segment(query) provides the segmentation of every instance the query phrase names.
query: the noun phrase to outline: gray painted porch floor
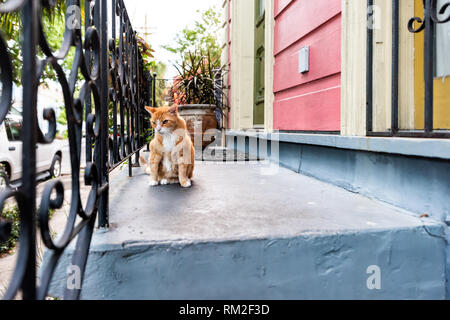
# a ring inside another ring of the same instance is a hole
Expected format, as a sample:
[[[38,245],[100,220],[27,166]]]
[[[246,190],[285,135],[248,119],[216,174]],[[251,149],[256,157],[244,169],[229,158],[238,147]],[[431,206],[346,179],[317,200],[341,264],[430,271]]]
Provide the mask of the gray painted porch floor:
[[[128,178],[126,168],[112,179],[110,187],[110,230],[96,232],[93,237],[82,290],[82,299],[424,299],[445,299],[445,250],[444,227],[438,222],[428,218],[423,219],[379,201],[362,196],[283,168],[272,171],[263,163],[251,162],[237,162],[223,163],[209,161],[196,164],[194,181],[191,188],[183,189],[178,185],[149,187],[149,177],[139,168],[133,169],[134,177]],[[72,245],[64,253],[53,278],[50,293],[60,297],[66,284],[66,268],[70,263],[73,250]],[[374,291],[367,286],[369,268],[375,264],[381,271],[381,288]]]
[[[148,186],[149,176],[144,174],[141,169],[133,169],[134,177],[130,178],[125,174],[126,170],[113,181],[111,187],[111,229],[103,234],[97,234],[95,244],[124,244],[138,241],[153,242],[234,240],[288,237],[304,234],[345,232],[423,226],[430,226],[437,223],[429,219],[421,219],[405,211],[376,200],[365,197],[280,167],[274,175],[262,175],[269,166],[253,162],[239,162],[223,163],[205,162],[196,164],[193,185],[190,189],[183,189],[178,185],[160,186],[152,187]]]

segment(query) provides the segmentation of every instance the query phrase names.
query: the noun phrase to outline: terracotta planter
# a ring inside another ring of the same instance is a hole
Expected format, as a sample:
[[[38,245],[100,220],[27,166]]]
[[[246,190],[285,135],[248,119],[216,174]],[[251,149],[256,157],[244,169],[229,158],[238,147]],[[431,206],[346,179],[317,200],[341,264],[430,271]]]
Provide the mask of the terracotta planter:
[[[188,130],[194,143],[197,149],[200,145],[201,140],[201,146],[203,150],[210,144],[215,140],[215,136],[208,134],[205,137],[205,132],[212,129],[213,130],[217,129],[217,121],[215,111],[216,105],[196,104],[191,104],[189,105],[181,105],[178,107],[179,115],[186,121]]]

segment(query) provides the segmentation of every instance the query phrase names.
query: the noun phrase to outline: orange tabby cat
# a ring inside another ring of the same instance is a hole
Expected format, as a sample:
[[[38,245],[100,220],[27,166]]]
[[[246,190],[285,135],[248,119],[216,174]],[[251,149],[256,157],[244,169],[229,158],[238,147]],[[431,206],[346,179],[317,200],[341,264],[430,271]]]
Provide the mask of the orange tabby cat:
[[[150,145],[150,155],[147,167],[146,172],[150,174],[151,178],[150,185],[155,186],[160,184],[165,185],[179,182],[182,187],[186,188],[190,187],[194,168],[194,148],[184,120],[178,115],[178,105],[158,108],[145,107],[147,111],[151,114],[151,124],[155,131],[155,136]],[[140,162],[147,163],[142,156]]]

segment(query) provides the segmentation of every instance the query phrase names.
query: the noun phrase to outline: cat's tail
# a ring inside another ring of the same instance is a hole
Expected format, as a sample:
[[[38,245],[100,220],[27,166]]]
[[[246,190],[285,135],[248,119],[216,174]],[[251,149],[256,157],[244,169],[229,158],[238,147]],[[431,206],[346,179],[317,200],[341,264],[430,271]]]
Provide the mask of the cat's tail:
[[[139,158],[140,162],[140,165],[143,167],[146,174],[150,175],[150,167],[148,163],[145,158],[141,155]]]

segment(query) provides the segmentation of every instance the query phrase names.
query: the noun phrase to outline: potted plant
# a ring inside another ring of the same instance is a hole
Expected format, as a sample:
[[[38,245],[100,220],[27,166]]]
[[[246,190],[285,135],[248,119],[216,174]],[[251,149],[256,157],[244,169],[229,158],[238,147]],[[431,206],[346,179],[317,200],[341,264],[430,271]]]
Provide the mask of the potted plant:
[[[222,104],[223,90],[221,84],[221,79],[223,70],[220,66],[220,61],[213,60],[209,51],[197,50],[196,51],[187,53],[184,58],[182,63],[176,66],[179,74],[175,79],[171,91],[173,100],[178,106],[179,113],[185,120],[193,142],[198,149],[200,140],[203,150],[215,140],[215,136],[206,133],[210,132],[219,128],[218,123],[220,122],[223,108]]]

